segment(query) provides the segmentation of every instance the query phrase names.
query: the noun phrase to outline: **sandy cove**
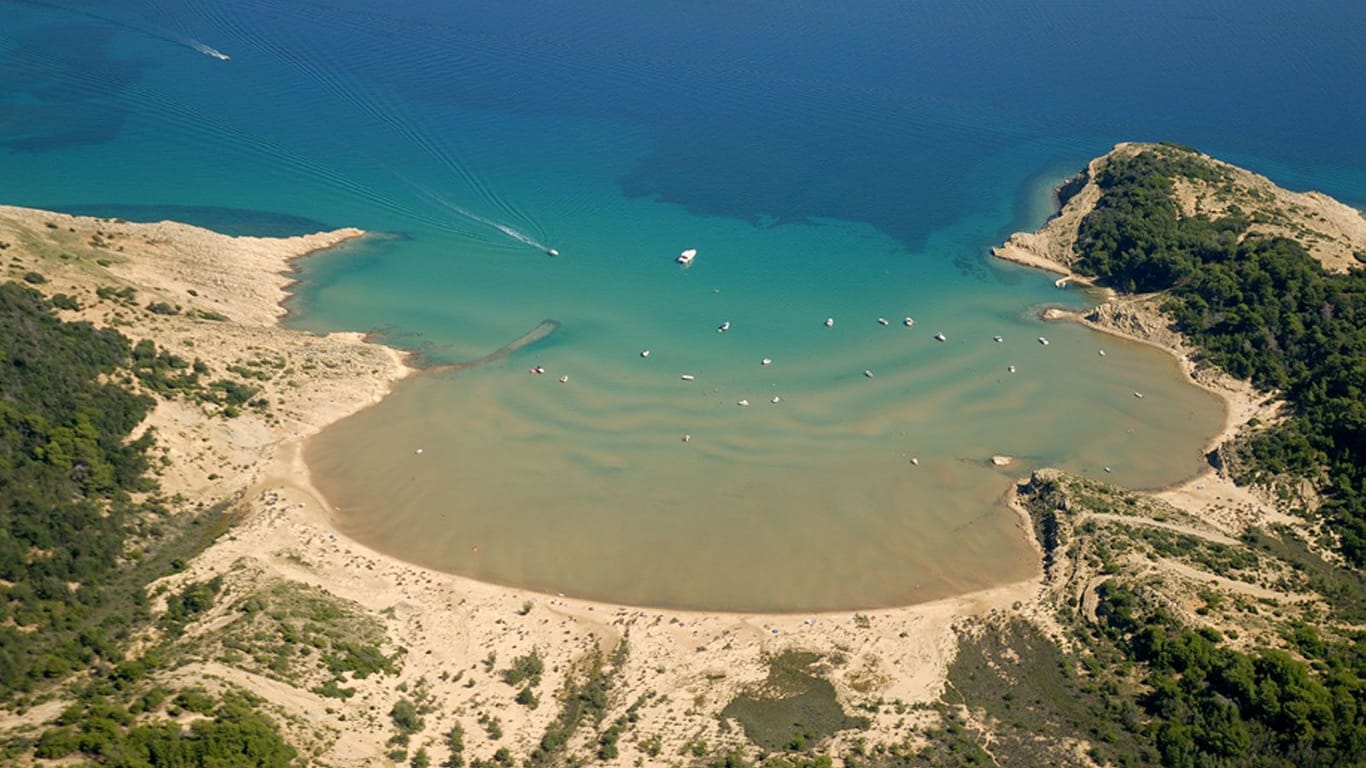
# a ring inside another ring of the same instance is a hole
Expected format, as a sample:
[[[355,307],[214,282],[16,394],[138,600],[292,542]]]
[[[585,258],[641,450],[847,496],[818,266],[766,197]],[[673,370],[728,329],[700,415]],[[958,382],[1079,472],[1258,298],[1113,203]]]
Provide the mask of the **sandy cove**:
[[[465,730],[466,756],[486,758],[500,746],[522,757],[535,747],[559,708],[553,700],[571,671],[595,654],[610,655],[626,640],[626,658],[615,674],[606,724],[635,704],[636,722],[620,742],[618,764],[659,761],[702,739],[711,747],[745,744],[742,733],[716,717],[735,694],[763,684],[770,655],[792,648],[823,655],[819,671],[833,683],[845,708],[870,718],[870,728],[837,738],[830,751],[839,754],[843,739],[893,743],[935,720],[933,713],[900,706],[937,700],[956,649],[954,627],[961,619],[1027,604],[1038,593],[1038,578],[924,605],[862,612],[769,615],[661,611],[564,598],[491,585],[414,566],[365,548],[338,533],[301,457],[304,440],[338,419],[378,401],[412,371],[401,353],[348,332],[320,336],[281,328],[291,260],[363,236],[354,228],[287,239],[231,237],[172,222],[141,224],[0,206],[0,236],[12,280],[34,270],[47,278],[37,289],[76,297],[82,308],[62,316],[115,327],[134,340],[148,337],[177,356],[205,361],[214,375],[249,363],[272,374],[258,384],[269,410],[225,418],[184,400],[161,400],[146,424],[157,431],[157,450],[166,458],[159,479],[165,494],[186,500],[188,508],[232,499],[243,519],[181,572],[153,588],[160,596],[189,582],[224,576],[224,588],[212,613],[186,631],[182,646],[213,640],[235,615],[241,599],[268,584],[302,584],[361,607],[368,618],[381,623],[391,649],[404,649],[401,672],[347,682],[358,691],[350,699],[331,698],[194,653],[171,675],[184,681],[239,686],[265,698],[300,751],[328,765],[370,765],[386,762],[390,707],[410,685],[424,688],[434,706],[411,748],[426,745],[434,760],[444,759],[441,736],[458,722]],[[480,663],[493,654],[501,666],[534,649],[544,660],[543,704],[533,710],[512,702],[516,692]],[[492,740],[476,720],[476,712],[496,712],[506,735]],[[100,299],[98,289],[134,289],[135,301]],[[592,750],[591,727],[569,746]],[[156,301],[178,308],[173,315],[145,310]]]

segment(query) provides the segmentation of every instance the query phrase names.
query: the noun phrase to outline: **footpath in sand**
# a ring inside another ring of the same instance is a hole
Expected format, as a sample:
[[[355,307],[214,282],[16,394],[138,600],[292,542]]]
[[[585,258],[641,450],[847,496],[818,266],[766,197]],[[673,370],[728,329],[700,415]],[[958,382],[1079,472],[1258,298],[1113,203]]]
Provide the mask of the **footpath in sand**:
[[[325,501],[312,486],[301,456],[304,439],[339,419],[377,401],[412,371],[401,353],[349,332],[321,336],[280,328],[290,260],[364,235],[354,228],[287,239],[232,237],[177,223],[139,224],[0,206],[0,235],[9,279],[40,272],[45,295],[68,294],[81,306],[61,315],[117,328],[135,341],[144,337],[184,360],[200,360],[214,376],[243,375],[265,405],[228,417],[201,403],[161,398],[146,426],[156,430],[162,492],[192,508],[230,500],[242,519],[186,568],[153,589],[159,595],[195,581],[224,577],[216,608],[187,630],[180,642],[186,655],[169,676],[179,681],[244,688],[268,702],[299,749],[327,765],[369,765],[385,762],[395,729],[387,714],[400,697],[421,689],[427,711],[423,728],[410,741],[442,759],[442,736],[458,723],[465,733],[466,755],[485,758],[501,746],[522,757],[533,751],[561,708],[555,700],[567,681],[592,659],[613,658],[613,677],[603,726],[630,712],[632,733],[621,740],[619,765],[679,753],[693,744],[745,746],[743,733],[717,716],[737,694],[763,686],[772,656],[791,649],[819,654],[818,673],[832,683],[843,708],[869,718],[869,727],[836,739],[830,750],[838,754],[843,738],[902,743],[934,713],[905,707],[937,700],[956,649],[955,622],[1029,601],[1037,593],[1037,579],[925,605],[860,613],[748,615],[654,610],[589,602],[484,584],[410,565],[362,547],[333,530]],[[277,584],[300,585],[361,609],[401,659],[396,673],[347,680],[356,693],[341,699],[228,663],[216,652],[228,639],[221,636],[252,593]],[[533,708],[513,702],[518,692],[494,671],[534,651],[544,662],[541,705]],[[592,750],[598,734],[581,730],[570,751]],[[501,737],[479,722],[492,714],[500,720]]]

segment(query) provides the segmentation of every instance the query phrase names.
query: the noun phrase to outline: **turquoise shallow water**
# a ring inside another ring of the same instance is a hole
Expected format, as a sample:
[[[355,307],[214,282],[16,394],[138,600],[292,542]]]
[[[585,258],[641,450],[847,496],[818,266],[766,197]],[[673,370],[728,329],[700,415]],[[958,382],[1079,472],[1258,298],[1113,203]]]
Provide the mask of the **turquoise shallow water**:
[[[230,231],[280,234],[353,224],[384,235],[303,264],[290,322],[302,328],[373,330],[440,363],[475,359],[550,318],[562,324],[551,338],[485,368],[406,381],[389,401],[333,428],[311,444],[308,457],[346,532],[398,556],[494,581],[636,603],[781,610],[887,605],[961,592],[1029,574],[1032,556],[999,498],[1015,475],[1047,463],[1146,488],[1190,477],[1223,415],[1212,397],[1181,382],[1173,362],[1154,350],[1035,320],[1040,305],[1082,306],[1085,296],[1054,288],[1049,277],[987,261],[988,247],[1048,216],[1050,186],[1119,139],[1175,139],[1249,165],[1287,184],[1366,201],[1360,7],[1343,1],[1290,12],[1274,3],[1170,3],[1143,9],[971,2],[939,7],[873,1],[842,9],[819,4],[654,2],[567,7],[548,2],[442,4],[139,2],[9,3],[0,39],[0,197],[9,202],[140,219],[175,217]],[[1007,472],[985,466],[996,453],[1021,457]],[[690,246],[700,254],[686,271],[671,260]]]

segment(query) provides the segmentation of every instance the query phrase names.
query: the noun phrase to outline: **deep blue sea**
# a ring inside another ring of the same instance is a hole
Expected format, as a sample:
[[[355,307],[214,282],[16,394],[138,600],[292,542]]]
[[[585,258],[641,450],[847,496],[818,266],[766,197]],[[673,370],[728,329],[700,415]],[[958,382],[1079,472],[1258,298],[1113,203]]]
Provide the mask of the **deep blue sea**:
[[[1032,556],[999,498],[1013,477],[1033,466],[1058,465],[1142,488],[1189,478],[1224,415],[1158,352],[1034,319],[1043,304],[1084,305],[1087,296],[1054,288],[1049,277],[988,260],[990,246],[1047,218],[1052,186],[1118,141],[1169,140],[1193,146],[1297,189],[1317,189],[1362,208],[1366,198],[1366,4],[1352,1],[1084,3],[702,0],[622,2],[296,2],[285,0],[0,3],[0,201],[139,221],[173,218],[236,234],[284,235],[354,225],[383,235],[308,261],[291,308],[291,323],[310,330],[373,330],[440,363],[475,359],[550,318],[561,324],[551,338],[488,367],[404,383],[392,398],[315,440],[309,458],[345,532],[405,558],[489,580],[637,603],[782,610],[901,604],[1027,576]],[[992,453],[1022,458],[1008,473],[983,466]],[[685,247],[700,252],[690,269],[672,262]]]

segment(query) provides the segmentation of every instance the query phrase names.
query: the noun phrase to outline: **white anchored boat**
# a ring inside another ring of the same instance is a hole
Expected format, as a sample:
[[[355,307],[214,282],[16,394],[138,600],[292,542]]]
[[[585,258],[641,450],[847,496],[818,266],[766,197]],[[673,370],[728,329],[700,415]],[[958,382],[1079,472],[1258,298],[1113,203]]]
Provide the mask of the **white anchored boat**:
[[[691,265],[697,254],[697,249],[686,249],[676,258],[676,262],[681,265],[686,266]]]
[[[937,341],[944,342],[946,341],[946,337],[943,331],[935,333],[934,337]]]

